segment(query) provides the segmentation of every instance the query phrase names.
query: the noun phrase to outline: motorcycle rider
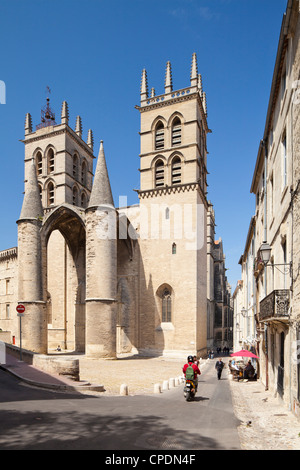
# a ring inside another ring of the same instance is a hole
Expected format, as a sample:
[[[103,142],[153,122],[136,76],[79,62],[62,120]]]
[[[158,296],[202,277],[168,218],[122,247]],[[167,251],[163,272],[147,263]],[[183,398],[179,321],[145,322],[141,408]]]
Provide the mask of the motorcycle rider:
[[[194,360],[193,356],[189,355],[187,359],[187,363],[184,365],[182,371],[183,369],[184,377],[187,367],[192,366],[192,367],[194,370],[194,376],[195,388],[197,392],[198,382],[197,376],[202,374],[201,373],[200,370],[198,366],[194,361]]]

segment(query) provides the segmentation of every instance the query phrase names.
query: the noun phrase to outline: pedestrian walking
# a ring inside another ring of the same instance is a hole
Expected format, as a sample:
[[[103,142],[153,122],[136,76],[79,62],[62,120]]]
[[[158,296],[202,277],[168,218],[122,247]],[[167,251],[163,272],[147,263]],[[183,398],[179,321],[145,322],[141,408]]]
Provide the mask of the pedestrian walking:
[[[219,381],[221,378],[222,371],[224,367],[224,364],[221,357],[216,363],[215,366],[216,371],[217,369],[217,375]]]

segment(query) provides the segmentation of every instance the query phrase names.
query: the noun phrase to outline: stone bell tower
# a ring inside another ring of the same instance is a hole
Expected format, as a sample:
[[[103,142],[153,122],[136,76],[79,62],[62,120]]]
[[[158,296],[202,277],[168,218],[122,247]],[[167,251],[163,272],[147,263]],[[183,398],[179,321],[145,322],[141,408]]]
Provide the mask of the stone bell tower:
[[[91,195],[93,174],[93,138],[92,131],[88,130],[86,143],[82,137],[82,124],[80,116],[77,116],[74,131],[69,124],[68,104],[63,102],[61,112],[61,122],[57,124],[48,96],[46,104],[41,111],[41,119],[34,131],[30,114],[26,114],[24,143],[25,147],[25,192],[23,205],[18,224],[18,250],[19,278],[18,301],[26,303],[26,311],[23,321],[24,327],[24,346],[32,350],[44,353],[60,344],[62,348],[78,351],[84,351],[85,343],[85,227],[85,211]]]
[[[165,351],[181,354],[190,352],[201,353],[206,350],[206,266],[207,262],[206,243],[206,217],[208,205],[206,197],[207,187],[207,149],[206,138],[209,131],[207,120],[206,95],[202,88],[201,76],[198,72],[197,57],[193,53],[189,86],[173,91],[171,63],[167,62],[165,75],[164,92],[156,95],[154,88],[148,93],[148,80],[146,70],[142,71],[141,93],[140,105],[136,107],[140,113],[140,187],[139,194],[141,215],[141,251],[146,287],[139,293],[145,306],[155,303],[155,315],[153,308],[143,308],[142,331],[142,342],[146,350]],[[147,322],[155,328],[146,328]]]
[[[82,124],[81,117],[77,116],[74,131],[69,124],[69,114],[67,101],[63,101],[61,112],[61,121],[58,125],[55,120],[55,115],[50,106],[50,99],[48,97],[47,102],[41,111],[41,121],[33,132],[30,113],[26,115],[24,145],[25,143],[25,182],[27,178],[27,172],[33,157],[36,165],[39,188],[43,207],[50,210],[64,202],[76,206],[86,208],[91,192],[93,173],[93,134],[89,128],[86,143],[82,137]]]

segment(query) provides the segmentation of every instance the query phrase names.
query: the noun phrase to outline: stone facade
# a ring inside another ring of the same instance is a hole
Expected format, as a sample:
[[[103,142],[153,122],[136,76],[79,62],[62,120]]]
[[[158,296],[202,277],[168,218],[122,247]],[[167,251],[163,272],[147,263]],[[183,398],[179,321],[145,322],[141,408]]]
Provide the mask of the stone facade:
[[[254,312],[256,323],[256,349],[260,357],[260,378],[267,388],[280,397],[299,416],[300,385],[299,348],[300,331],[299,312],[299,224],[300,220],[299,213],[299,117],[300,101],[299,96],[300,84],[299,80],[300,54],[299,39],[300,29],[299,0],[289,0],[282,24],[263,139],[260,144],[251,186],[251,191],[256,197],[256,210],[252,222],[251,235],[248,239],[241,263],[243,267],[243,295],[244,301],[252,296],[254,301],[250,308]],[[263,263],[263,246],[271,247],[270,261]],[[245,269],[250,254],[254,256],[252,269]],[[246,275],[251,281],[254,277],[254,282],[246,282]],[[251,251],[249,247],[248,240],[251,244]],[[244,302],[243,307],[247,308]]]
[[[18,256],[11,265],[0,258],[2,289],[9,278],[9,269],[13,269],[11,279],[16,283],[11,305],[14,311],[11,319],[6,318],[3,311],[8,293],[1,304],[0,328],[4,326],[18,339],[15,306],[18,302],[24,303],[26,310],[23,320],[23,348],[42,353],[50,352],[58,346],[69,351],[85,352],[88,357],[114,357],[119,353],[136,352],[146,355],[158,355],[185,356],[189,354],[205,355],[207,350],[207,295],[213,269],[207,270],[207,225],[209,204],[206,198],[207,188],[207,135],[210,131],[207,122],[206,98],[194,53],[189,86],[173,92],[171,65],[167,63],[164,94],[156,96],[153,88],[149,95],[146,70],[142,72],[141,99],[138,109],[141,119],[140,185],[138,205],[116,208],[112,196],[103,145],[101,140],[95,175],[93,179],[93,131],[88,131],[87,141],[83,141],[81,118],[77,116],[75,130],[70,127],[67,102],[62,102],[61,121],[58,125],[48,99],[42,115],[42,122],[33,131],[30,113],[25,116],[25,196],[18,224]]]

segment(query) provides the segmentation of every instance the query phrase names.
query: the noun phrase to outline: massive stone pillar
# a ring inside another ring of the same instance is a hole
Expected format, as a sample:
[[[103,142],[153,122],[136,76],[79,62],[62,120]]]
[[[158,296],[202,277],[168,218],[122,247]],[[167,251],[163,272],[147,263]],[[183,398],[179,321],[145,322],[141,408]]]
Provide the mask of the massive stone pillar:
[[[47,320],[46,303],[44,298],[43,279],[43,257],[40,230],[42,222],[43,210],[40,197],[34,160],[29,168],[26,184],[23,204],[19,220],[17,221],[18,227],[18,302],[24,304],[26,310],[22,319],[22,346],[26,349],[40,353],[47,353]]]
[[[114,207],[107,171],[103,147],[103,143],[101,142],[96,171],[90,200],[86,213],[86,355],[90,357],[98,357],[111,358],[116,356],[116,326],[117,304],[117,246],[116,223],[116,211]]]

